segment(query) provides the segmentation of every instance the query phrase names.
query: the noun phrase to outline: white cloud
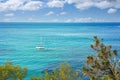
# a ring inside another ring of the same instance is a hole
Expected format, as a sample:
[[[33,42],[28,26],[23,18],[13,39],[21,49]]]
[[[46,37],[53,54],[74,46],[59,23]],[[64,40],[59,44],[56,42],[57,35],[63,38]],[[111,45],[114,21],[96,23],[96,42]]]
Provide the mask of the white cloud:
[[[38,10],[42,8],[43,3],[39,1],[29,1],[29,2],[25,4],[25,5],[20,8],[20,9],[25,10]]]
[[[5,17],[4,21],[8,22],[12,20],[8,18],[6,18]]]
[[[1,21],[6,22],[10,22],[14,21],[14,18],[5,18]]]
[[[115,7],[116,8],[120,8],[120,0],[116,0],[118,1],[114,3]]]
[[[81,10],[84,10],[92,7],[96,7],[102,9],[109,8],[113,6],[113,2],[112,2],[108,0],[66,0],[68,4],[73,3],[75,4],[75,7]],[[115,6],[115,5],[114,4],[114,6]]]
[[[88,17],[86,18],[76,18],[75,17],[74,22],[95,22],[97,20],[92,19],[94,18]]]
[[[43,2],[39,1],[25,0],[9,0],[5,2],[3,3],[4,2],[0,2],[0,11],[5,11],[12,10],[10,11],[23,10],[36,10],[41,9],[42,5]]]
[[[65,0],[68,4],[77,3],[81,0]]]
[[[64,5],[65,1],[61,0],[51,0],[47,3],[48,7],[52,8],[55,7],[59,8],[60,7],[64,7]]]
[[[50,22],[59,22],[59,20],[58,19],[54,19]]]
[[[64,22],[72,22],[74,20],[70,19],[68,19]]]
[[[20,7],[19,6],[23,4],[24,3],[20,0],[9,0],[3,3],[0,3],[0,11],[11,10],[16,10]]]
[[[102,2],[98,2],[93,5],[101,9],[105,9],[111,7],[112,7],[112,3],[108,1],[100,1]]]
[[[8,13],[3,16],[10,17],[14,16],[14,14],[12,13]]]
[[[53,13],[55,12],[51,11],[49,12],[46,14],[45,15],[47,16],[55,14]]]
[[[104,9],[111,8],[120,9],[120,0],[66,0],[66,3],[75,5],[76,8],[82,10],[88,9],[92,7],[96,7],[100,9]]]
[[[60,15],[64,15],[68,13],[66,12],[61,12]]]
[[[112,8],[111,7],[108,11],[109,14],[113,14],[117,12],[117,10]]]
[[[89,8],[93,6],[93,3],[91,2],[85,2],[81,4],[79,3],[78,3],[74,6],[77,6],[75,7],[81,10],[84,10]]]
[[[28,21],[34,21],[34,18],[28,18]]]
[[[66,22],[103,22],[105,20],[101,20],[89,17],[85,17],[83,18],[79,18],[67,19]]]
[[[63,8],[65,4],[74,5],[77,9],[84,10],[88,9],[92,7],[95,7],[101,9],[110,9],[108,8],[120,9],[120,0],[46,0],[46,4],[44,1],[45,0],[7,0],[3,2],[0,2],[0,11],[6,11],[11,10],[9,11],[24,10],[31,10],[29,11],[34,10],[38,10],[44,7],[45,6],[49,7],[50,8],[56,8],[54,7],[59,8]]]

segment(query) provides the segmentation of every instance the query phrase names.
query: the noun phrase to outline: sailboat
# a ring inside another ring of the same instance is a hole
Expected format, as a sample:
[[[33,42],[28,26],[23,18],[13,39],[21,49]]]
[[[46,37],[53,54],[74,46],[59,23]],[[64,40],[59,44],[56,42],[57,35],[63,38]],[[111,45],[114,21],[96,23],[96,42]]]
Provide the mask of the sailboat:
[[[41,42],[40,46],[36,46],[36,49],[42,50],[45,49],[42,45],[42,39],[41,37]]]
[[[43,50],[45,48],[42,46],[36,46],[36,50],[37,49]]]

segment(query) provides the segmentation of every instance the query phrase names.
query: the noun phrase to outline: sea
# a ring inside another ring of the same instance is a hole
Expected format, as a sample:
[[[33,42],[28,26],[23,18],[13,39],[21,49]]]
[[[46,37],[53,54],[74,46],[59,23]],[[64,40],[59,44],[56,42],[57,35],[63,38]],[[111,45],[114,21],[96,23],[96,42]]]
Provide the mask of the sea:
[[[94,44],[94,41],[93,36],[98,36],[99,39],[103,39],[103,41],[101,41],[107,45],[112,45],[112,50],[116,49],[118,52],[118,60],[120,57],[120,23],[113,22],[103,23],[43,23],[31,22],[33,23],[27,22],[0,22],[0,65],[3,65],[5,62],[10,61],[14,64],[12,65],[18,65],[22,67],[27,67],[28,69],[27,77],[22,80],[30,80],[30,77],[35,76],[39,76],[44,75],[44,71],[46,70],[50,71],[58,67],[60,63],[65,62],[69,63],[73,69],[81,70],[82,66],[85,66],[86,58],[89,55],[97,55],[97,53],[93,51],[90,47],[91,44]],[[45,48],[42,50],[36,49],[37,46],[41,46]],[[81,77],[84,79],[85,80],[85,77]]]

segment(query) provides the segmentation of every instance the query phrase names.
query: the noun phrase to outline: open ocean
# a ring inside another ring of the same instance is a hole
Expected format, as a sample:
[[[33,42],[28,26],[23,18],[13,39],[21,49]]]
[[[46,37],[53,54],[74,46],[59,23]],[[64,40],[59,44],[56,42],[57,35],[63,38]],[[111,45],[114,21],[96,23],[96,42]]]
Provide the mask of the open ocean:
[[[33,75],[37,76],[42,75],[44,70],[51,70],[55,68],[59,65],[60,62],[66,62],[70,63],[71,66],[76,69],[81,69],[82,66],[85,65],[85,61],[87,56],[91,54],[92,54],[96,55],[92,49],[90,48],[90,44],[93,44],[93,36],[97,36],[100,38],[104,38],[104,43],[112,45],[114,50],[115,49],[118,50],[118,55],[120,58],[120,23],[0,23],[0,65],[4,64],[6,61],[10,61],[14,63],[12,64],[17,64],[23,67],[27,67],[28,68],[28,72],[27,76],[28,77],[23,80],[29,80],[30,76],[34,76]],[[37,51],[36,46],[38,46],[41,45],[45,47],[45,50],[38,50]]]

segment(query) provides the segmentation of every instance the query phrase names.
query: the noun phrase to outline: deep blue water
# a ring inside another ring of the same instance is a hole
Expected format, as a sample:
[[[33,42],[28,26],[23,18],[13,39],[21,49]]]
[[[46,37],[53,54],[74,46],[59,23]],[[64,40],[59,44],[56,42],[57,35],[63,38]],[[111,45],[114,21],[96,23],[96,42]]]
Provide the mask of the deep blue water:
[[[71,66],[76,69],[81,69],[81,66],[84,65],[86,57],[87,56],[91,54],[94,54],[93,50],[90,48],[90,44],[94,43],[93,42],[93,36],[97,36],[100,38],[104,38],[104,43],[106,44],[110,44],[114,47],[112,48],[118,50],[118,56],[120,53],[120,23],[0,23],[0,64],[2,64],[6,62],[6,61],[10,61],[14,63],[12,64],[17,64],[23,67],[25,66],[26,67],[29,69],[27,77],[23,80],[28,80],[30,76],[35,75],[37,76],[43,74],[43,71],[47,69],[47,70],[51,70],[59,65],[60,62],[64,62],[65,61],[69,63],[70,63]],[[45,48],[45,50],[38,50],[37,51],[36,46],[38,46],[42,44]]]

